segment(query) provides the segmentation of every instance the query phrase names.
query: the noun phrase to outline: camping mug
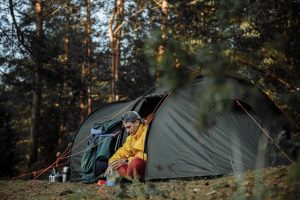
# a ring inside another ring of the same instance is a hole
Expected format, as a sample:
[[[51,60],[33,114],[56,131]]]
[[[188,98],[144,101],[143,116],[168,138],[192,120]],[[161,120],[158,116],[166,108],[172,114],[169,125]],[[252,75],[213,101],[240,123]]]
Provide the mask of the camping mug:
[[[62,173],[69,174],[70,172],[70,168],[68,167],[63,167]]]
[[[112,173],[107,176],[107,180],[106,185],[111,187],[116,185],[117,179],[119,176],[118,172],[114,171]]]
[[[62,182],[67,182],[68,180],[68,174],[63,173],[62,176]]]
[[[116,181],[114,180],[107,180],[106,185],[110,187],[115,186],[116,185]]]
[[[70,172],[70,168],[68,167],[63,167],[62,172],[62,182],[67,182],[69,179]]]

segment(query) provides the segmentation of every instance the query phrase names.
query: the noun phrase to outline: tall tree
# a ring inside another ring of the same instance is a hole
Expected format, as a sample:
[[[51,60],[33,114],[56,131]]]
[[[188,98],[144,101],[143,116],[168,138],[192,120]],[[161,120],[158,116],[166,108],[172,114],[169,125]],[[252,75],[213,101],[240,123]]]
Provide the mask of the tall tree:
[[[168,0],[162,0],[161,3],[161,40],[160,44],[158,48],[157,57],[157,63],[156,76],[156,80],[159,80],[161,76],[161,64],[163,56],[165,52],[165,45],[168,35],[168,15],[169,15],[168,11],[169,9],[169,5]]]
[[[84,50],[85,58],[82,66],[81,75],[81,79],[82,85],[80,99],[80,111],[81,109],[80,119],[81,123],[89,113],[91,113],[92,108],[91,89],[92,85],[91,84],[91,4],[90,0],[86,0],[85,2],[86,10],[86,18],[84,27],[85,31],[84,38],[84,44],[85,52]]]
[[[43,43],[43,5],[42,0],[35,0],[34,3],[35,19],[36,27],[35,44],[33,48],[34,50],[35,67],[34,72],[34,85],[32,93],[33,95],[32,105],[31,128],[31,132],[32,148],[30,158],[30,163],[32,164],[36,162],[38,158],[38,135],[39,127],[42,96],[41,93],[41,88],[42,83],[41,76],[41,69],[43,64],[42,61],[42,56],[39,50],[39,48]]]
[[[91,4],[90,0],[87,0],[86,5],[86,18],[85,31],[86,43],[85,47],[86,63],[86,67],[88,71],[87,82],[88,82],[87,87],[87,93],[88,101],[87,106],[88,114],[90,114],[92,110],[92,79],[91,81],[92,73],[91,75],[92,68],[91,61],[92,57],[91,38]]]
[[[124,15],[124,0],[114,0],[114,6],[109,22],[109,35],[111,50],[111,62],[112,80],[111,84],[112,96],[112,101],[118,101],[119,99],[119,94],[117,84],[119,80],[120,55],[121,38],[123,21]]]
[[[147,43],[147,38],[149,38],[150,33],[149,10],[157,9],[158,6],[153,7],[155,8],[150,7],[149,2],[144,1],[140,0],[130,1],[125,3],[125,11],[123,24],[121,60],[120,77],[118,88],[122,97],[135,98],[143,94],[144,92],[153,87],[155,81],[151,75],[151,71],[149,62],[147,62],[146,56],[144,51]],[[128,88],[133,88],[129,91]],[[155,62],[155,58],[153,61]]]
[[[71,36],[70,38],[71,32],[71,17],[72,9],[71,5],[70,0],[67,0],[66,4],[64,9],[66,10],[64,30],[63,43],[63,48],[64,52],[62,61],[64,69],[63,68],[62,92],[62,96],[63,106],[61,106],[61,111],[65,113],[67,112],[67,110],[64,105],[66,104],[68,98],[69,88],[67,77],[69,77],[67,75],[68,71],[71,66],[70,61],[70,45]],[[59,129],[61,133],[64,132],[67,118],[63,117],[61,120]]]

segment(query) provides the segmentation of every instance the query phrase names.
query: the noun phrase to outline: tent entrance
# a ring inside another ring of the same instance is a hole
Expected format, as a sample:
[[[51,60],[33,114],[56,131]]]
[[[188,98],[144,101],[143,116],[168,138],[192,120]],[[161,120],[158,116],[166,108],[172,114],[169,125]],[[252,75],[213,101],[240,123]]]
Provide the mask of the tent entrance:
[[[164,100],[166,97],[166,95],[157,95],[155,96],[151,96],[144,99],[140,106],[139,111],[138,111],[141,117],[147,120],[149,120],[151,117],[159,108],[164,101]]]
[[[153,116],[153,115],[159,108],[164,101],[167,96],[168,95],[154,95],[156,96],[151,96],[144,98],[134,110],[138,112],[141,117],[149,122],[149,121]],[[127,134],[125,130],[122,135],[122,143],[123,145],[127,137]]]

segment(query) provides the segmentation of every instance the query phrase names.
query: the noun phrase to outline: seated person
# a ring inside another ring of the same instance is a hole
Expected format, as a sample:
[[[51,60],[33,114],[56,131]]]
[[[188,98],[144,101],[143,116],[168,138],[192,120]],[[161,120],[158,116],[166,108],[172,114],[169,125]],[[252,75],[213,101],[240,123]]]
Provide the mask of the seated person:
[[[109,160],[108,163],[108,167],[104,175],[107,176],[115,170],[122,176],[133,178],[142,178],[144,174],[146,164],[147,156],[144,150],[146,134],[147,130],[147,126],[144,119],[142,119],[138,113],[134,111],[129,111],[123,115],[122,119],[124,127],[128,134],[125,142],[121,148],[119,148]]]

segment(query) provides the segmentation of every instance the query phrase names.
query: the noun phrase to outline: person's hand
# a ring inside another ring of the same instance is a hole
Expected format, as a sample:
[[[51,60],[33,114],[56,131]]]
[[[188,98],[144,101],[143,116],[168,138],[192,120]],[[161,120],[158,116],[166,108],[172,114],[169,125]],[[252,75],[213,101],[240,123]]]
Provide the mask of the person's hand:
[[[113,173],[113,169],[112,166],[109,165],[106,170],[104,174],[104,177],[106,177],[112,174]]]
[[[116,160],[111,163],[110,162],[110,167],[111,165],[114,170],[115,170],[122,166],[123,165],[127,164],[128,163],[127,159],[118,159],[120,160]]]

